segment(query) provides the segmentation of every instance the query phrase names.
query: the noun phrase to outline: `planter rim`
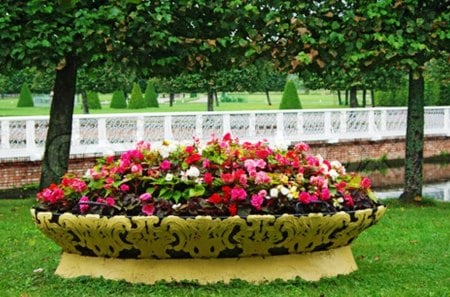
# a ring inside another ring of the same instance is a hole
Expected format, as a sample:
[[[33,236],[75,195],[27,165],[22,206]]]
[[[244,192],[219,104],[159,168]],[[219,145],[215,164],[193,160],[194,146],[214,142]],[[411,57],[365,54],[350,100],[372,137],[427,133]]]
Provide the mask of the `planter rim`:
[[[388,208],[385,204],[380,203],[374,207],[347,211],[343,210],[334,212],[322,212],[300,213],[294,213],[272,214],[251,214],[244,216],[237,215],[233,216],[223,216],[201,215],[183,215],[179,216],[177,215],[161,216],[153,215],[149,216],[141,215],[113,215],[91,214],[75,214],[71,212],[63,212],[63,213],[44,210],[41,210],[36,207],[31,208],[32,213],[36,215],[40,213],[50,213],[54,216],[60,216],[66,214],[70,214],[76,216],[84,217],[107,218],[117,217],[134,218],[138,217],[147,218],[151,218],[156,217],[161,220],[165,218],[174,217],[179,217],[185,219],[193,219],[201,217],[207,218],[218,219],[224,219],[236,217],[246,219],[249,217],[271,217],[278,218],[283,216],[287,216],[300,217],[333,215],[341,213],[353,214],[357,212],[371,210],[375,212],[380,208]]]

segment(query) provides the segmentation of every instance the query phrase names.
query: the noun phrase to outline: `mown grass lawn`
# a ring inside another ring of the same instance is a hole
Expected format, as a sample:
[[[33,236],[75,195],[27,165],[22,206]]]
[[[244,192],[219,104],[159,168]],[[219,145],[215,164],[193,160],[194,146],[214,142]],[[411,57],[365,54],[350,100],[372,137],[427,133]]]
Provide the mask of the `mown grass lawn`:
[[[150,112],[182,112],[203,111],[207,110],[204,94],[199,94],[198,98],[192,99],[187,96],[184,98],[176,98],[174,105],[170,107],[166,99],[162,101],[159,108],[127,109],[112,109],[108,106],[111,99],[111,94],[101,94],[99,99],[103,102],[102,109],[95,110],[91,109],[89,113],[94,114],[121,113]],[[214,106],[214,111],[231,111],[254,110],[278,110],[282,94],[281,92],[272,92],[270,95],[272,105],[268,106],[266,95],[262,93],[234,93],[230,96],[243,98],[245,101],[240,103],[236,102],[230,103],[220,103],[219,106]],[[18,116],[49,115],[49,107],[26,107],[16,108],[18,98],[6,98],[0,100],[0,116]],[[338,108],[337,95],[326,92],[318,92],[307,94],[299,94],[304,109],[327,108]],[[76,114],[82,114],[82,109],[80,104],[76,102],[74,112]]]
[[[224,284],[201,286],[191,283],[159,283],[155,285],[134,285],[123,282],[87,278],[67,279],[56,277],[53,273],[59,261],[60,248],[38,231],[31,221],[29,210],[34,203],[32,199],[23,200],[0,200],[0,250],[2,262],[0,268],[0,296],[137,296],[270,296],[437,296],[450,296],[450,203],[436,202],[428,202],[426,206],[418,207],[410,206],[404,207],[393,201],[388,201],[388,211],[384,218],[376,225],[365,231],[353,244],[353,249],[359,270],[349,275],[326,279],[316,282],[306,282],[299,279],[287,282],[279,281],[258,285],[250,284],[237,280],[228,285]]]

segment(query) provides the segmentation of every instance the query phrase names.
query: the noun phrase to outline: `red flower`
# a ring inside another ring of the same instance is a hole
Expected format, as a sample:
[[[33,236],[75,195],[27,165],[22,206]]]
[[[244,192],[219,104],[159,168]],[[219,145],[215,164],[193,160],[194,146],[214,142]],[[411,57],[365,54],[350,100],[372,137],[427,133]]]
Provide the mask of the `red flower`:
[[[230,214],[230,216],[234,216],[237,215],[237,206],[235,204],[231,204],[228,206],[228,210]]]
[[[225,173],[221,174],[221,176],[222,181],[226,184],[230,184],[233,183],[234,179],[234,178],[233,174],[229,173]]]
[[[310,203],[312,199],[309,193],[305,192],[301,192],[299,196],[299,200],[301,203],[308,204]]]
[[[208,198],[208,202],[209,202],[213,204],[218,204],[222,202],[222,198],[219,193],[215,193],[213,194]]]
[[[208,172],[207,171],[204,175],[204,181],[207,185],[211,185],[213,181],[213,179],[214,179],[212,174]]]
[[[196,153],[194,154],[193,154],[186,158],[185,162],[189,165],[193,163],[198,162],[200,159],[201,161],[201,155],[197,153]]]
[[[194,151],[194,147],[192,146],[186,146],[185,148],[185,152],[188,154],[192,154]]]

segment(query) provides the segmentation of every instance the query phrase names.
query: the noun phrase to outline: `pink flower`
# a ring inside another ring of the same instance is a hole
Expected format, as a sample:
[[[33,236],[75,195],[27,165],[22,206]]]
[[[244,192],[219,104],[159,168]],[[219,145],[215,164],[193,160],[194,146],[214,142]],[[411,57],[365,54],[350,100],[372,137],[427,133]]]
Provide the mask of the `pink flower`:
[[[141,194],[139,197],[139,198],[142,202],[146,202],[151,200],[152,199],[152,195],[151,194],[146,192],[146,193]]]
[[[119,189],[123,192],[128,192],[130,188],[127,184],[123,184],[119,186]]]
[[[262,207],[262,205],[264,201],[264,195],[263,197],[258,194],[253,194],[251,200],[251,205],[258,211],[260,211]]]
[[[161,171],[162,170],[169,170],[171,167],[171,162],[168,160],[163,160],[160,164]]]
[[[325,201],[330,199],[330,192],[328,188],[323,188],[320,194],[321,201],[322,200],[324,200]]]
[[[258,184],[266,184],[270,182],[270,178],[264,171],[260,171],[256,173],[255,179],[255,183]]]
[[[234,201],[241,201],[246,199],[247,195],[246,191],[243,189],[238,187],[234,187],[231,191],[231,200]]]
[[[310,148],[308,144],[301,142],[296,144],[295,143],[294,149],[297,151],[301,152],[305,152],[309,151]]]
[[[310,194],[306,192],[301,192],[299,195],[299,200],[301,203],[308,204],[312,201],[312,198]]]
[[[83,213],[87,212],[89,208],[89,204],[86,204],[89,202],[89,198],[86,196],[82,196],[79,201],[79,208],[81,213]]]
[[[360,183],[360,187],[363,189],[367,189],[371,187],[371,182],[369,178],[365,177],[363,178],[362,179]]]
[[[142,208],[141,210],[145,215],[150,216],[154,214],[155,208],[153,204],[145,204]]]
[[[354,205],[354,202],[352,196],[350,195],[346,195],[345,194],[344,199],[346,206],[351,207],[355,206]]]
[[[131,166],[131,172],[135,174],[140,174],[138,175],[142,174],[142,165],[140,164],[135,164]]]
[[[208,159],[204,159],[202,162],[202,167],[205,168],[205,169],[210,167],[210,161]]]
[[[111,197],[107,197],[105,200],[106,205],[110,207],[114,206],[115,204],[115,200]]]

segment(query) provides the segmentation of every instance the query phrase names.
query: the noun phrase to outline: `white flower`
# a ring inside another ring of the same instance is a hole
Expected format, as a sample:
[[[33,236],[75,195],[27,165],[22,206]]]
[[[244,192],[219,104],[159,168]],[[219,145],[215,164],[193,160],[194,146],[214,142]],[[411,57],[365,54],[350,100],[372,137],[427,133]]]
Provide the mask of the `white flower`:
[[[193,166],[192,166],[186,171],[186,175],[189,177],[195,177],[195,178],[199,176],[200,174],[200,172],[198,168]]]
[[[329,172],[329,174],[332,180],[335,181],[336,179],[339,175],[337,171],[335,170],[337,169],[331,169]]]
[[[285,196],[289,194],[289,189],[283,186],[280,186],[278,187],[281,193],[281,194]]]
[[[165,179],[167,181],[172,181],[173,179],[173,174],[169,173],[167,173]]]
[[[181,203],[176,204],[172,205],[172,209],[175,210],[179,209],[181,207]]]
[[[278,189],[274,188],[273,187],[270,191],[270,197],[271,197],[275,198],[278,197]]]

